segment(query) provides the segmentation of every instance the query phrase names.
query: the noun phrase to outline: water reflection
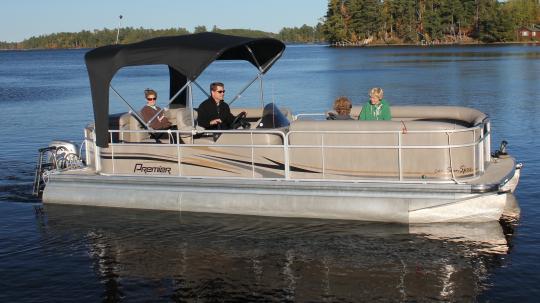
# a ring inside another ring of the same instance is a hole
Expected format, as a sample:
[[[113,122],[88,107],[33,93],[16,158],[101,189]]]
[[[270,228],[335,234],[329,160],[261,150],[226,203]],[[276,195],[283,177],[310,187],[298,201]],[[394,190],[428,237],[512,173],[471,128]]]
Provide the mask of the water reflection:
[[[219,298],[242,301],[361,301],[444,300],[454,301],[473,300],[487,287],[486,280],[493,269],[501,265],[508,251],[512,229],[497,222],[470,224],[403,225],[344,221],[291,219],[132,210],[50,205],[45,205],[46,228],[42,231],[47,245],[53,246],[68,237],[75,243],[84,243],[99,279],[104,288],[103,298],[107,300],[207,300]]]

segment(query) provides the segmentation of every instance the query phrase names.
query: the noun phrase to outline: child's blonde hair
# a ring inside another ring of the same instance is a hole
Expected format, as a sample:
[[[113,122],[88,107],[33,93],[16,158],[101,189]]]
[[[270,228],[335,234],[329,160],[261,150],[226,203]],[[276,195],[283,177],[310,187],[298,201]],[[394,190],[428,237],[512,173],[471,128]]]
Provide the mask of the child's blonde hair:
[[[383,95],[384,93],[382,88],[375,87],[371,89],[369,95],[371,97],[376,97],[380,99],[383,99]]]

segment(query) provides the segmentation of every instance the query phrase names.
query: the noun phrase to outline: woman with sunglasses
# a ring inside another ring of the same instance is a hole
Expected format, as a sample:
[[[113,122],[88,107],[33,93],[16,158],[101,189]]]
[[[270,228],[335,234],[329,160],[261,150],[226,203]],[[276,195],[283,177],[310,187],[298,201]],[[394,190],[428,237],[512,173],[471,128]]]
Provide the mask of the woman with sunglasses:
[[[149,120],[153,117],[160,111],[162,112],[155,118],[150,122],[150,127],[156,130],[169,129],[173,124],[165,117],[164,113],[159,106],[156,105],[157,101],[157,92],[152,89],[146,89],[144,92],[147,104],[141,109],[141,114],[144,121],[148,123]]]
[[[145,89],[144,93],[146,100],[146,105],[142,108],[140,112],[143,119],[147,123],[159,112],[161,113],[152,120],[149,125],[152,129],[157,130],[169,130],[167,129],[175,130],[178,128],[172,125],[172,123],[165,117],[164,113],[159,106],[156,105],[157,101],[157,92],[152,89]],[[155,133],[151,135],[157,142],[161,142],[158,140],[162,138],[167,138],[168,133]],[[175,140],[173,135],[172,137],[173,144]]]

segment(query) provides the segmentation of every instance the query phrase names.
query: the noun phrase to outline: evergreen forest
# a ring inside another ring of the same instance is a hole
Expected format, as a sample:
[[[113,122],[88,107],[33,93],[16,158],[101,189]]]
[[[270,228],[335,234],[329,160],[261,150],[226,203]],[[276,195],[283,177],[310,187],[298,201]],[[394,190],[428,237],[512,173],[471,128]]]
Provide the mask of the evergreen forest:
[[[540,24],[540,0],[509,0],[505,1],[491,0],[329,0],[328,7],[323,26],[324,36],[327,42],[334,43],[339,42],[356,43],[360,42],[392,44],[396,43],[419,44],[460,43],[481,42],[485,43],[500,42],[509,42],[519,40],[518,29],[525,27],[534,27]]]

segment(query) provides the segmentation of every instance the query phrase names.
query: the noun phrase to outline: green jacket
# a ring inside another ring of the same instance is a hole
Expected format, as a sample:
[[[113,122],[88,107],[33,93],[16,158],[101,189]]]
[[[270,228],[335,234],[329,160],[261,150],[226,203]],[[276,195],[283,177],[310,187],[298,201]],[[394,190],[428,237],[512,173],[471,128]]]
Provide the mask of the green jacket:
[[[384,99],[382,99],[379,105],[372,105],[369,100],[362,108],[361,112],[359,116],[359,120],[391,120],[391,115],[390,106],[388,102]]]

